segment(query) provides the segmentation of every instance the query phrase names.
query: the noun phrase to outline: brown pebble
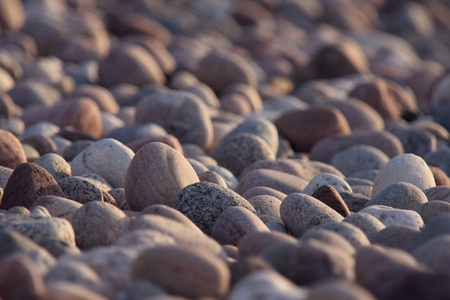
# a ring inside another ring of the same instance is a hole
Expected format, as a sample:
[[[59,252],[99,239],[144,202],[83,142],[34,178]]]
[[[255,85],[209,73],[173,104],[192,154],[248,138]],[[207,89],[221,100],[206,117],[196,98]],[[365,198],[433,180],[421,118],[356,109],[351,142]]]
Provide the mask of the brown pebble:
[[[311,196],[315,198],[332,208],[343,216],[345,217],[350,215],[350,211],[345,203],[342,198],[333,186],[327,184],[319,187]]]
[[[433,166],[429,166],[429,167],[433,174],[436,184],[436,186],[450,186],[450,180],[446,173],[441,169],[438,167]]]
[[[0,165],[9,168],[14,169],[19,165],[27,161],[25,153],[21,144],[19,140],[11,133],[5,130],[0,129]]]
[[[57,147],[55,143],[49,136],[42,134],[36,134],[22,140],[22,143],[27,144],[31,146],[37,150],[41,156],[42,156],[48,153],[56,153],[57,149]]]

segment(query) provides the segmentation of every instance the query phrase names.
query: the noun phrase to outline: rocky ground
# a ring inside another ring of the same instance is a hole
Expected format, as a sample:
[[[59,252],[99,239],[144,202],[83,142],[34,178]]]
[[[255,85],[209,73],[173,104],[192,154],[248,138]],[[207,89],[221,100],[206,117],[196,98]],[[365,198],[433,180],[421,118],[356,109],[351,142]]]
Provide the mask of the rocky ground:
[[[104,299],[125,300],[198,299],[253,300],[376,300],[450,300],[450,58],[450,1],[423,0],[0,0],[0,298],[6,300],[88,300]]]

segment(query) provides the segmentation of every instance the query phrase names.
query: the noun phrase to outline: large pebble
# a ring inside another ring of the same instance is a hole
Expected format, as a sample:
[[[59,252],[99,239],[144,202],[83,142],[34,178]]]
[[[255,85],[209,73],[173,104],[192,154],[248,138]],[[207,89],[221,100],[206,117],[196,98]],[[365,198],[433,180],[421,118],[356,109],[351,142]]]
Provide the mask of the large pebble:
[[[322,173],[315,176],[308,184],[304,189],[303,193],[311,195],[319,188],[324,185],[331,185],[338,193],[347,192],[352,193],[352,189],[348,183],[343,179],[334,174],[326,173]]]
[[[175,246],[162,246],[160,247],[152,248],[145,251],[136,258],[132,264],[131,269],[131,275],[134,280],[141,279],[149,280],[158,284],[171,293],[191,298],[204,297],[222,297],[227,293],[230,282],[230,273],[228,268],[225,263],[209,253],[201,251],[197,252],[179,247]]]
[[[102,85],[109,87],[120,84],[132,84],[138,86],[142,86],[149,83],[164,83],[166,79],[159,66],[152,55],[139,46],[130,44],[122,44],[121,46],[112,48],[108,56],[99,63],[99,78]]]
[[[405,126],[394,126],[386,129],[397,137],[402,143],[405,153],[412,153],[417,155],[421,157],[425,157],[428,153],[436,150],[437,145],[436,139],[434,135],[424,129]]]
[[[302,152],[309,152],[315,143],[324,138],[336,134],[348,134],[351,132],[349,124],[343,114],[336,108],[324,106],[326,107],[314,107],[303,110],[288,111],[279,117],[275,122],[275,124],[280,134],[287,138],[295,151]]]
[[[226,139],[225,143],[221,143],[215,148],[214,156],[218,163],[231,171],[237,176],[247,167],[256,161],[261,160],[271,160],[275,159],[275,154],[267,143],[261,138],[253,134],[245,133],[238,133]]]
[[[74,230],[71,225],[67,220],[60,218],[56,218],[44,217],[33,214],[26,215],[22,214],[4,214],[0,216],[0,229],[7,230],[9,229],[14,230],[31,239],[37,242],[42,239],[48,238],[52,238],[64,241],[71,245],[75,245],[75,237]]]
[[[235,83],[240,83],[247,84],[252,87],[257,87],[257,78],[255,73],[247,61],[241,57],[233,53],[225,51],[213,51],[206,56],[198,63],[198,67],[195,72],[196,77],[202,82],[203,82],[213,89],[216,93],[221,91],[225,88]]]
[[[0,204],[0,208],[4,209],[8,209],[15,206],[23,206],[29,208],[38,197],[46,195],[64,196],[64,194],[53,177],[43,168],[33,163],[23,163],[17,167],[11,175],[5,188],[4,195]]]
[[[369,214],[373,216],[383,223],[386,227],[391,226],[396,226],[400,225],[410,227],[414,229],[421,229],[424,225],[423,220],[417,212],[411,210],[397,209],[391,207],[379,205],[374,205],[365,208],[360,211],[360,213],[365,213]]]
[[[270,232],[267,227],[254,213],[243,207],[227,207],[220,215],[215,222],[211,232],[211,236],[223,245],[233,245],[237,246],[242,238],[248,234],[256,232]]]
[[[37,206],[41,206],[46,208],[53,218],[54,217],[63,218],[71,222],[73,217],[77,210],[83,206],[81,203],[66,198],[54,196],[43,196],[36,199],[30,209],[32,209]]]
[[[103,139],[96,142],[77,155],[73,160],[71,164],[73,175],[81,175],[87,172],[93,172],[98,174],[104,178],[115,188],[121,188],[125,186],[125,179],[129,165],[134,156],[133,151],[118,141],[113,139]]]
[[[366,204],[366,208],[373,205],[381,205],[388,206],[399,209],[414,210],[420,205],[428,201],[427,196],[419,188],[412,184],[405,182],[398,182],[389,186],[374,197]]]
[[[385,164],[389,162],[389,157],[383,152],[379,149],[372,146],[366,145],[355,145],[339,152],[334,155],[330,163],[332,165],[341,171],[344,175],[349,176],[359,171],[371,169],[381,169]]]
[[[198,177],[194,170],[187,160],[177,151],[165,144],[161,143],[149,143],[140,149],[130,163],[127,173],[125,183],[125,194],[128,205],[133,210],[141,211],[144,207],[154,204],[164,204],[169,206],[173,206],[177,196],[185,187],[198,181]]]
[[[444,273],[449,274],[448,268],[446,266],[448,262],[449,258],[448,253],[448,249],[450,246],[450,234],[442,234],[444,235],[437,236],[431,239],[414,249],[411,253],[418,261],[425,264],[430,267],[436,271]]]
[[[213,139],[213,129],[210,114],[206,106],[196,95],[182,91],[165,91],[167,92],[154,93],[142,98],[137,105],[136,118],[136,123],[142,123],[153,122],[160,125],[166,129],[168,133],[173,135],[179,139],[180,143],[191,143],[196,144],[206,149],[211,146]]]
[[[80,249],[89,249],[104,246],[109,246],[116,242],[117,239],[127,231],[129,222],[128,219],[124,213],[114,206],[108,203],[95,201],[84,204],[74,215],[72,221],[72,225],[76,235],[76,242]]]
[[[330,207],[318,200],[305,194],[297,193],[292,193],[285,198],[282,203],[280,209],[281,218],[288,229],[295,236],[300,236],[309,229],[317,225],[332,222],[339,222],[343,220],[342,216]]]
[[[244,194],[248,190],[255,187],[266,187],[274,189],[277,191],[288,195],[292,193],[301,193],[307,185],[308,183],[306,180],[298,176],[293,175],[279,171],[267,169],[257,169],[247,174],[240,180],[236,190],[239,194]]]
[[[411,243],[413,239],[417,237],[420,232],[419,230],[404,226],[398,225],[400,226],[389,226],[382,230],[377,233],[372,239],[372,243],[386,247],[402,249],[405,250]]]
[[[372,193],[372,198],[376,196],[389,186],[398,182],[405,182],[410,183],[418,187],[419,189],[423,190],[436,186],[433,175],[430,169],[422,158],[413,154],[402,154],[390,160],[379,172],[375,180]]]
[[[232,206],[240,206],[255,212],[254,208],[249,202],[239,195],[231,190],[215,184],[207,182],[198,182],[190,185],[183,189],[178,195],[174,204],[174,208],[178,210],[184,214],[196,224],[201,229],[207,234],[211,235],[214,224],[225,209]]]
[[[48,171],[53,177],[57,181],[63,178],[67,177],[72,176],[71,167],[64,158],[59,155],[55,153],[48,153],[38,158],[34,163],[42,167]]]
[[[19,140],[11,133],[7,131],[0,129],[0,165],[9,168],[14,169],[19,165],[27,161],[25,153],[21,144]]]
[[[311,150],[311,160],[315,160],[327,163],[330,163],[334,155],[345,149],[358,144],[362,144],[372,146],[379,149],[391,158],[404,153],[404,150],[402,144],[398,138],[392,134],[386,131],[374,130],[359,130],[347,135],[334,135],[323,139],[316,143]]]
[[[69,199],[77,202],[83,204],[93,201],[97,201],[110,203],[116,205],[115,199],[101,186],[95,181],[88,178],[77,176],[73,176],[64,178],[58,181],[59,186],[63,192],[65,197]]]
[[[415,211],[419,213],[423,220],[425,224],[426,224],[441,214],[450,213],[450,203],[438,200],[432,200],[422,204],[415,209]]]
[[[248,199],[248,202],[255,208],[257,216],[266,215],[277,217],[280,217],[280,210],[281,200],[273,196],[262,194],[264,195],[258,195]],[[242,196],[245,198],[243,194]]]

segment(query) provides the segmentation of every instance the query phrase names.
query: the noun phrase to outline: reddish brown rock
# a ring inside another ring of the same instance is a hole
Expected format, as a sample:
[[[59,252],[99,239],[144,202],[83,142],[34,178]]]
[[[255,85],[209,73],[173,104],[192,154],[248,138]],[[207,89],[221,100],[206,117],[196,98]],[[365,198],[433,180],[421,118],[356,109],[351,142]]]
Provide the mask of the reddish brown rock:
[[[22,1],[18,0],[0,0],[0,28],[13,31],[18,31],[24,25],[25,19],[25,15],[23,6]]]
[[[340,214],[345,217],[350,215],[350,211],[342,198],[333,186],[326,184],[319,187],[311,196],[315,198],[332,208]]]
[[[328,136],[339,133],[348,134],[351,132],[350,127],[345,117],[338,109],[329,107],[313,107],[303,110],[296,110],[287,112],[280,116],[275,122],[275,124],[280,134],[287,138],[295,151],[302,152],[309,152],[314,144],[320,140]]]
[[[450,180],[446,173],[441,169],[437,167],[433,166],[429,166],[429,167],[433,174],[436,184],[436,186],[450,186]]]
[[[397,118],[401,117],[404,113],[411,112],[417,112],[418,110],[414,100],[406,91],[396,84],[390,81],[378,78],[368,81],[356,86],[349,94],[350,97],[357,98],[373,107],[384,119]]]
[[[11,133],[7,131],[0,129],[0,166],[7,167],[13,169],[18,165],[27,161],[25,153],[21,144],[19,140]]]
[[[398,138],[392,134],[386,131],[370,130],[360,130],[354,132],[349,135],[339,134],[327,137],[315,144],[311,151],[311,160],[319,161],[321,162],[330,163],[333,156],[337,153],[352,146],[359,144],[369,145],[378,148],[391,158],[404,153],[402,144]]]
[[[83,97],[90,98],[98,105],[100,110],[115,115],[119,112],[119,106],[113,95],[105,88],[100,86],[94,85],[81,85],[76,87],[76,89],[65,97],[65,98],[69,100],[74,98]]]
[[[95,138],[99,138],[102,133],[102,126],[100,110],[97,104],[93,100],[86,98],[78,98],[68,102],[60,103],[50,108],[41,109],[34,111],[28,115],[24,116],[24,121],[27,127],[41,121],[48,121],[57,125],[60,127],[70,126],[83,132],[88,133]]]
[[[64,194],[55,180],[44,168],[32,163],[23,163],[17,167],[11,175],[5,188],[3,197],[0,204],[0,208],[6,210],[15,206],[23,206],[27,208],[30,208],[35,200],[44,195],[51,195],[64,197]]]
[[[108,87],[120,84],[132,84],[138,86],[142,86],[149,83],[164,83],[166,79],[155,59],[147,52],[139,46],[130,44],[126,45],[122,45],[112,49],[108,56],[99,63],[99,76],[101,84]]]

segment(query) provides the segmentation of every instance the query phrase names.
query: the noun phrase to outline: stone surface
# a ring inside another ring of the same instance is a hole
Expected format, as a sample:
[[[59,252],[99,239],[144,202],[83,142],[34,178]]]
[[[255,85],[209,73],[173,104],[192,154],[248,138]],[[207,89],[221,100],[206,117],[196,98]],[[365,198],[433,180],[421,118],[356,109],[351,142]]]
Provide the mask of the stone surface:
[[[311,150],[311,160],[315,160],[327,163],[330,163],[332,158],[335,154],[352,146],[359,144],[369,145],[379,149],[391,158],[404,153],[403,147],[399,139],[392,134],[386,131],[372,130],[359,130],[347,135],[334,135],[323,139],[316,143]]]
[[[308,184],[304,189],[303,193],[311,195],[319,188],[324,185],[329,185],[333,187],[338,193],[347,192],[352,192],[352,189],[348,183],[343,179],[333,174],[327,173],[322,173],[315,176]]]
[[[319,200],[330,207],[336,211],[344,217],[350,216],[350,211],[345,203],[342,198],[333,186],[326,184],[319,187],[311,196]]]
[[[389,206],[394,208],[410,210],[414,210],[420,205],[428,201],[427,197],[419,188],[412,184],[405,182],[398,182],[389,186],[374,197],[366,204],[366,208],[373,205],[380,205]]]
[[[251,212],[255,212],[254,208],[249,202],[239,195],[231,190],[209,182],[198,182],[190,185],[184,188],[177,196],[173,207],[184,214],[190,219],[204,232],[209,235],[211,235],[214,224],[221,214],[225,210],[229,207],[236,206],[243,207],[250,210]]]
[[[379,149],[372,146],[366,145],[355,145],[339,152],[334,155],[330,163],[330,164],[334,166],[341,171],[344,175],[349,176],[359,171],[371,169],[381,169],[385,164],[389,162],[389,157],[383,152]]]
[[[177,151],[165,144],[159,143],[151,143],[142,147],[136,154],[129,166],[126,177],[125,184],[125,195],[130,209],[138,211],[149,205],[156,204],[164,204],[169,206],[173,206],[177,196],[185,187],[198,181],[197,175],[192,167],[186,159]]]
[[[423,220],[417,212],[411,210],[397,209],[391,207],[379,205],[372,205],[361,210],[360,213],[366,213],[371,215],[375,217],[383,223],[386,227],[393,226],[398,226],[398,225],[410,227],[414,229],[420,230],[424,225]]]
[[[161,286],[169,292],[174,294],[192,298],[199,297],[221,297],[227,292],[230,282],[230,273],[225,263],[208,253],[200,251],[196,252],[176,246],[162,246],[146,250],[137,257],[132,264],[131,269],[131,275],[134,280],[141,279],[149,280],[156,283]]]
[[[115,188],[124,187],[126,174],[131,161],[133,159],[134,155],[133,151],[121,143],[113,139],[103,139],[96,142],[77,155],[72,161],[71,166],[73,175],[81,175],[87,172],[93,172],[98,174],[104,178]],[[114,161],[114,164],[109,162]]]
[[[72,219],[72,225],[75,232],[77,246],[81,249],[85,250],[103,246],[109,246],[116,242],[117,239],[127,231],[129,222],[125,214],[117,208],[110,204],[98,201],[93,201],[82,205],[84,206],[77,210]]]
[[[266,225],[251,211],[243,207],[227,207],[215,221],[210,235],[221,244],[224,245],[233,245],[237,246],[243,237],[244,237],[248,234],[256,232],[270,232]]]
[[[211,146],[213,139],[213,129],[210,114],[206,106],[196,95],[182,91],[165,91],[167,92],[154,93],[142,98],[136,106],[136,123],[142,123],[153,122],[160,125],[166,129],[168,133],[173,135],[179,139],[180,143],[192,143],[206,149]]]
[[[295,151],[302,152],[310,152],[314,144],[322,139],[335,134],[349,134],[351,130],[345,117],[339,110],[334,108],[324,106],[326,107],[313,107],[302,110],[289,111],[281,115],[274,123],[281,135],[287,138]]]
[[[313,227],[322,224],[332,222],[339,222],[343,220],[342,216],[331,208],[318,200],[305,194],[298,193],[294,193],[287,196],[283,201],[280,208],[281,217],[285,225],[294,236],[301,236],[304,232]]]
[[[27,161],[26,158],[25,153],[21,144],[19,140],[11,133],[7,131],[0,129],[0,151],[1,155],[0,164],[2,166],[13,169],[19,165]]]
[[[46,195],[63,196],[65,195],[55,180],[44,168],[32,163],[23,163],[17,167],[11,175],[5,188],[3,197],[0,206],[3,209],[8,209],[14,206],[24,206],[29,208],[38,197]]]
[[[406,182],[414,185],[423,190],[433,187],[436,185],[431,171],[423,159],[416,155],[412,154],[402,154],[390,160],[379,172],[375,180],[372,193],[372,198],[376,196],[389,186],[398,182]]]

